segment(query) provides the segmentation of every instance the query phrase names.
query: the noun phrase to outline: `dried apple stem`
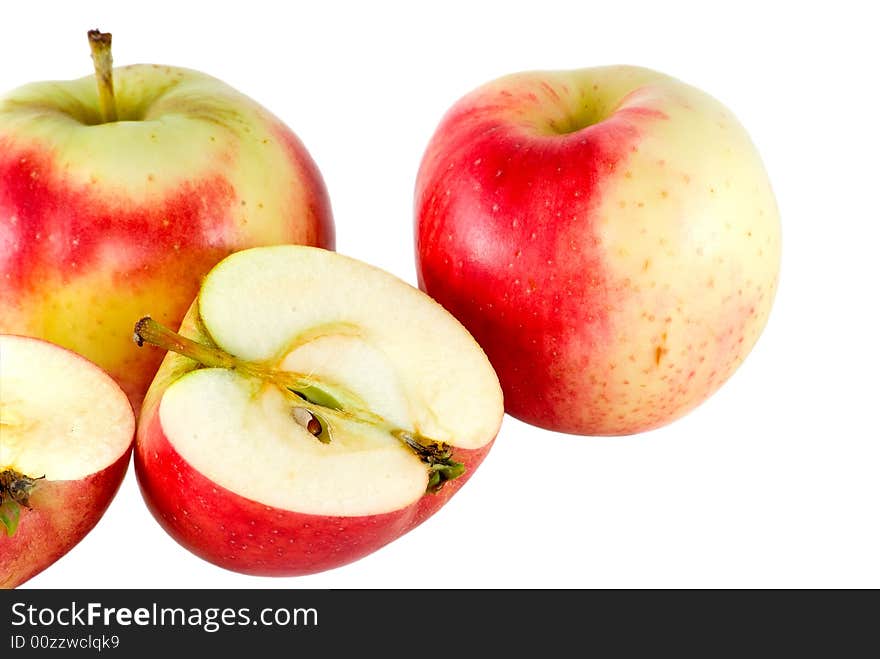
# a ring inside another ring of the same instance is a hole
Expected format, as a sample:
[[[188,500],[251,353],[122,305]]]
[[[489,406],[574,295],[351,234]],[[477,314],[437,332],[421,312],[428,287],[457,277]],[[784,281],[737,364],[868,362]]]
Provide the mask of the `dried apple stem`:
[[[103,33],[98,30],[89,30],[88,36],[96,77],[101,116],[104,123],[117,122],[117,110],[113,82],[113,64],[111,48],[112,38],[111,33]]]
[[[413,432],[393,427],[379,416],[369,411],[345,406],[311,379],[299,373],[275,370],[264,364],[242,360],[217,347],[206,345],[187,338],[173,331],[147,316],[136,322],[133,338],[140,347],[145,343],[180,354],[210,368],[224,368],[262,379],[293,395],[295,402],[291,417],[322,443],[330,443],[332,435],[327,419],[343,418],[377,426],[384,426],[387,432],[406,446],[428,467],[429,477],[427,492],[436,492],[448,481],[458,477],[466,471],[464,465],[452,459],[452,448],[448,445]]]

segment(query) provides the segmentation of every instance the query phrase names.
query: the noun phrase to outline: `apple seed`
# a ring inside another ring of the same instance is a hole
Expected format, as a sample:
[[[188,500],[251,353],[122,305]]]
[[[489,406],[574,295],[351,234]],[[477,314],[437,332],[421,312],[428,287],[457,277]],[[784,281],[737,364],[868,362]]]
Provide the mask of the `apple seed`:
[[[292,412],[295,421],[323,443],[330,443],[330,438],[326,423],[322,423],[318,416],[304,407],[293,407]]]

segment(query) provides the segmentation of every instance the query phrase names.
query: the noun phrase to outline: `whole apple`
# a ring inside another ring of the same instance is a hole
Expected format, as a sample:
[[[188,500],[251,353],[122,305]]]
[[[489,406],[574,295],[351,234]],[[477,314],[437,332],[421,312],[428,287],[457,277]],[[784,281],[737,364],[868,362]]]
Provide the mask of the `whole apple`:
[[[0,331],[42,337],[83,354],[111,373],[130,397],[136,410],[162,358],[154,352],[136,350],[129,337],[133,323],[146,312],[176,327],[198,290],[200,278],[217,262],[237,249],[266,244],[299,243],[333,248],[334,234],[330,205],[322,177],[302,143],[280,120],[249,98],[216,79],[199,72],[169,66],[137,65],[112,69],[108,34],[91,33],[97,75],[71,81],[32,83],[0,97]]]
[[[485,84],[457,102],[442,120],[427,149],[418,174],[415,197],[417,266],[420,286],[462,321],[486,351],[504,388],[506,411],[526,422],[562,432],[593,435],[631,434],[660,426],[686,414],[720,387],[750,352],[765,325],[776,291],[780,257],[780,225],[775,200],[763,165],[745,130],[727,108],[704,92],[644,67],[613,66],[572,71],[519,73]]]

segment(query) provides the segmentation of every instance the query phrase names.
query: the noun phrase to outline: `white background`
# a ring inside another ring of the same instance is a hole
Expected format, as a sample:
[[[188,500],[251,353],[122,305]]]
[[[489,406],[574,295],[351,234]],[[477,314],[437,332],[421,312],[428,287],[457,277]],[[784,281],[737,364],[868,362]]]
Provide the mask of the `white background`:
[[[640,64],[672,74],[718,97],[738,115],[760,150],[776,191],[783,221],[782,282],[768,328],[742,368],[716,395],[690,415],[660,430],[629,438],[583,438],[542,431],[506,417],[495,447],[468,485],[439,513],[405,537],[349,566],[305,578],[255,578],[224,571],[189,554],[161,530],[144,507],[131,470],[107,515],[84,541],[25,587],[246,587],[270,588],[419,587],[880,587],[880,484],[878,266],[880,259],[878,41],[864,2],[807,3],[547,2],[330,3],[194,3],[153,1],[149,3],[13,3],[4,7],[0,91],[34,80],[75,78],[91,71],[85,31],[93,26],[114,33],[115,63],[157,62],[204,70],[248,94],[284,119],[304,141],[326,178],[337,226],[338,249],[415,282],[412,242],[412,191],[420,156],[442,113],[466,91],[500,75],[525,69],[582,67],[616,63]]]

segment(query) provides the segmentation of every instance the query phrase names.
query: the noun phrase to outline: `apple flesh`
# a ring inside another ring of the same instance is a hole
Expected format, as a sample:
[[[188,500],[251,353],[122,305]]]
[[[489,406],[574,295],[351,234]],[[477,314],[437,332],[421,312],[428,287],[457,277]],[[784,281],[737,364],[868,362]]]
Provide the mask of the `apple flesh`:
[[[780,227],[776,203],[763,165],[747,134],[728,109],[705,93],[665,75],[642,68],[619,66],[571,71],[522,73],[495,80],[464,97],[446,114],[428,146],[418,174],[415,194],[417,267],[420,286],[458,318],[484,347],[502,383],[507,411],[526,422],[562,432],[595,435],[630,434],[661,426],[687,413],[719,388],[750,352],[765,325],[776,290],[780,256]]]
[[[112,500],[126,472],[134,433],[134,413],[124,393],[108,375],[86,359],[51,343],[28,337],[0,335],[0,432],[0,581],[0,588],[14,588],[48,567],[71,549],[95,526]]]
[[[281,121],[257,103],[218,80],[195,71],[170,66],[136,65],[112,69],[116,121],[105,120],[95,76],[70,81],[32,83],[0,98],[0,331],[41,337],[74,350],[99,364],[119,382],[137,409],[161,359],[155,351],[136,351],[129,338],[132,324],[147,313],[176,327],[196,294],[201,277],[221,259],[235,250],[258,245],[297,243],[333,248],[334,234],[330,205],[321,175],[302,143]]]
[[[383,271],[326,250],[300,246],[252,248],[230,256],[211,270],[177,335],[147,318],[137,324],[136,338],[180,353],[168,353],[144,402],[135,450],[136,471],[146,502],[158,521],[177,541],[201,557],[230,570],[260,575],[301,575],[337,567],[371,553],[424,521],[455,493],[484,458],[500,426],[504,408],[499,383],[484,353],[460,324],[426,295]]]

